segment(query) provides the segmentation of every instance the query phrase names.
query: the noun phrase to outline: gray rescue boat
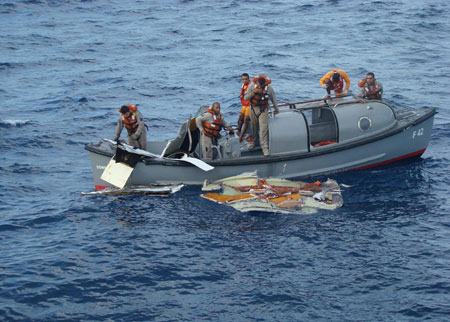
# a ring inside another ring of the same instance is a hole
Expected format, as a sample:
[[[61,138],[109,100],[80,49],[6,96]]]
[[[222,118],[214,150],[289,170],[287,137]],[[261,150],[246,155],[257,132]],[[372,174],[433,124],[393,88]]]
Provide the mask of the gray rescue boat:
[[[138,157],[134,169],[126,182],[126,186],[143,185],[162,183],[202,184],[205,180],[214,181],[219,179],[257,170],[258,176],[267,178],[272,177],[291,179],[351,170],[367,169],[397,161],[420,156],[425,152],[431,137],[435,108],[417,110],[405,109],[394,109],[384,101],[371,100],[367,101],[352,97],[311,100],[306,102],[279,104],[280,113],[269,117],[269,156],[263,156],[261,149],[249,150],[247,141],[240,143],[237,136],[224,135],[218,139],[215,149],[215,159],[208,162],[211,167],[200,161],[199,131],[195,126],[194,118],[182,125],[177,137],[170,141],[149,141],[147,151],[135,150]],[[92,170],[96,191],[112,185],[101,179],[101,175],[116,152],[116,145],[107,139],[99,142],[87,144],[85,148],[90,152]]]

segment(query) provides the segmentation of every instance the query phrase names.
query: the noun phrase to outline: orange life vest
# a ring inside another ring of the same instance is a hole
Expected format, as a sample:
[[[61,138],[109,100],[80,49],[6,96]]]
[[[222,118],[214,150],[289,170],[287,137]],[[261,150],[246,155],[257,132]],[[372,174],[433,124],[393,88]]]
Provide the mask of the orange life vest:
[[[213,110],[210,107],[206,112],[212,114],[213,118],[213,122],[210,123],[205,121],[202,124],[206,136],[213,137],[218,137],[220,133],[220,131],[223,126],[223,118],[222,114],[216,115]]]
[[[264,78],[265,80],[265,85],[261,93],[255,93],[253,97],[252,97],[250,101],[252,106],[258,106],[263,108],[268,107],[269,103],[268,86],[271,82],[270,78],[264,75],[259,75],[253,78],[253,82],[255,86],[259,86],[258,79],[260,78]]]
[[[337,93],[342,93],[344,86],[344,82],[342,76],[341,76],[339,81],[338,82],[334,82],[331,77],[330,79],[331,83],[331,90],[334,90],[336,94]]]
[[[127,118],[123,115],[121,115],[122,122],[127,130],[129,136],[133,134],[137,131],[138,126],[136,113],[137,109],[138,111],[137,106],[130,104],[125,105],[128,107],[131,113],[130,117],[128,118]]]
[[[373,81],[372,88],[371,90],[370,88],[366,80],[367,79],[362,79],[359,83],[358,81],[358,86],[364,88],[365,92],[365,96],[370,100],[374,99],[379,100],[381,100],[381,94],[377,85],[376,84],[376,80],[374,77]]]
[[[250,101],[248,100],[244,100],[244,96],[250,83],[246,84],[242,84],[240,95],[240,98],[242,106],[248,106],[250,105]]]

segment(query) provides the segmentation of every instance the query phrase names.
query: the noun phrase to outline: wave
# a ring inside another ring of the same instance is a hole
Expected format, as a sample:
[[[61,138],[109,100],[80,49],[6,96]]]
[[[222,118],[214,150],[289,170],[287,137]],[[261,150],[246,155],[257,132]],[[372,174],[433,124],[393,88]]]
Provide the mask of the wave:
[[[24,229],[27,227],[16,224],[0,224],[0,232],[13,231],[15,231],[20,229]]]
[[[5,71],[11,69],[24,67],[26,65],[22,63],[8,62],[0,62],[0,70],[4,70]],[[13,47],[9,47],[9,49],[16,49]]]
[[[24,125],[29,124],[33,121],[29,120],[0,120],[0,128],[3,127],[5,128],[10,127],[20,127]]]

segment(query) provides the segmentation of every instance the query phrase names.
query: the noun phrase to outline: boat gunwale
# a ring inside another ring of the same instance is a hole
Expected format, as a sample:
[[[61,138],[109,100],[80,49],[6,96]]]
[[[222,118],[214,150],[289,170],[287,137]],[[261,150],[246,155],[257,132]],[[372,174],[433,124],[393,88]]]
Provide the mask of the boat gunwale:
[[[436,108],[430,108],[424,115],[400,127],[390,129],[386,132],[377,135],[347,143],[341,145],[337,144],[332,147],[314,151],[289,153],[282,155],[256,156],[242,157],[238,159],[222,160],[209,161],[208,164],[215,166],[236,166],[253,164],[270,163],[303,159],[350,149],[359,146],[367,144],[381,140],[397,134],[412,126],[414,126],[423,122],[437,114]],[[140,162],[141,162],[148,166],[155,165],[193,167],[195,166],[177,159],[171,159],[163,158],[157,159],[144,156]],[[85,149],[90,152],[95,153],[109,157],[112,157],[114,154],[89,146],[93,143],[85,144]]]

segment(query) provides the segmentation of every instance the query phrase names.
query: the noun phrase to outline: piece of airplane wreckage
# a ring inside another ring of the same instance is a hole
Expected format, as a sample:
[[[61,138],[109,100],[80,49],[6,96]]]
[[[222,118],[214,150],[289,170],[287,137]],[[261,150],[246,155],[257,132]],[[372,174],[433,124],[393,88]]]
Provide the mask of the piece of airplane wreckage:
[[[215,158],[207,163],[200,159],[199,131],[196,127],[194,117],[182,125],[177,137],[169,141],[148,141],[147,150],[134,149],[122,143],[118,145],[115,141],[104,139],[96,143],[88,143],[85,148],[90,154],[95,190],[102,190],[114,186],[118,187],[145,186],[155,184],[202,184],[204,180],[213,181],[247,172],[257,171],[260,178],[278,178],[289,179],[320,175],[343,171],[365,169],[397,161],[421,156],[425,151],[430,140],[434,116],[438,112],[433,108],[415,110],[409,109],[394,109],[384,101],[372,100],[368,101],[351,97],[319,99],[304,102],[280,104],[280,114],[269,116],[269,156],[264,156],[260,148],[249,150],[247,141],[240,142],[237,136],[225,135],[219,138],[215,149]],[[124,153],[123,160],[133,161],[129,168],[120,169],[122,162],[114,162],[113,157],[117,158]],[[196,115],[206,110],[203,106]],[[120,173],[115,179],[113,173]]]
[[[320,182],[308,183],[297,181],[290,181],[286,179],[270,178],[264,179],[258,178],[256,171],[252,173],[246,173],[236,176],[225,178],[211,183],[205,180],[202,190],[207,191],[221,190],[221,192],[210,192],[201,194],[201,197],[215,202],[229,206],[242,212],[259,211],[265,212],[288,213],[311,213],[315,212],[319,209],[332,210],[342,207],[343,200],[340,188],[336,181],[329,179],[325,182]]]

